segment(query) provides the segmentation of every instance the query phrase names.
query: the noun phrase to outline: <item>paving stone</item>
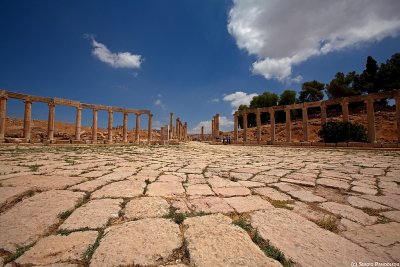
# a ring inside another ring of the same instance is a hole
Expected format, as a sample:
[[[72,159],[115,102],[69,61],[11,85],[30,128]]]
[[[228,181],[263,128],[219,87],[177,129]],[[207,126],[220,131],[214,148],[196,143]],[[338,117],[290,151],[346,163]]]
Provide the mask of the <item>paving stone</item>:
[[[70,210],[72,210],[77,202],[84,197],[84,193],[67,191],[68,190],[51,190],[36,195],[30,198],[24,200],[0,215],[0,249],[3,249],[7,251],[15,252],[16,248],[21,246],[25,246],[37,240],[40,236],[44,234],[57,224],[59,220],[58,215],[63,212]]]
[[[181,247],[183,242],[180,230],[178,225],[167,219],[155,218],[150,218],[125,223],[107,228],[104,235],[101,240],[99,245],[92,258],[90,266],[107,266],[136,265],[145,266],[161,264],[167,262],[172,259],[175,250]]]
[[[378,168],[361,168],[360,171],[361,174],[379,175],[384,175],[385,173],[386,172],[382,169]]]
[[[189,200],[190,204],[194,211],[198,212],[211,213],[227,213],[234,212],[234,209],[228,205],[228,204],[224,199],[217,197],[203,197],[199,198],[194,198]]]
[[[210,185],[204,184],[193,184],[195,185],[190,185],[186,187],[186,194],[190,196],[194,196],[198,195],[209,196],[215,195],[214,193],[209,186]]]
[[[253,192],[259,195],[264,196],[272,200],[283,201],[289,201],[293,199],[288,195],[277,190],[269,187],[258,187],[260,188],[256,188],[252,189]]]
[[[84,254],[90,245],[93,245],[98,235],[98,231],[85,231],[83,232],[76,232],[72,233],[67,236],[57,235],[48,236],[41,239],[29,250],[16,260],[16,263],[21,264],[29,264],[40,265],[64,262],[73,261],[81,261]]]
[[[238,183],[245,187],[250,188],[258,187],[262,187],[265,186],[265,183],[258,182],[252,181],[238,181]]]
[[[187,179],[176,175],[166,174],[164,175],[162,175],[158,177],[157,181],[160,182],[183,182]]]
[[[220,214],[206,216],[189,218],[184,221],[186,228],[185,235],[190,257],[190,263],[194,266],[202,267],[217,266],[282,266],[278,262],[265,256],[263,252],[252,242],[248,234],[242,229],[231,224],[231,219]]]
[[[273,183],[268,185],[274,187],[275,187],[282,191],[288,193],[286,192],[298,190],[302,190],[302,187],[288,183],[282,182],[278,182],[280,183]]]
[[[121,205],[123,201],[122,199],[95,199],[97,200],[92,200],[75,210],[64,222],[59,228],[60,229],[64,230],[91,229],[95,229],[104,228],[107,224],[110,219],[114,218],[118,218],[118,214],[121,208],[120,204]]]
[[[357,228],[358,229],[347,231],[342,233],[345,237],[359,244],[372,243],[387,247],[396,243],[400,240],[400,223],[394,222],[383,224],[377,224],[369,226]]]
[[[321,178],[317,180],[317,184],[329,187],[336,188],[340,189],[347,190],[351,187],[350,186],[348,183],[348,182],[340,180],[327,178]]]
[[[378,192],[376,188],[365,187],[361,186],[353,186],[351,189],[352,191],[360,193],[372,195],[376,195]]]
[[[246,180],[250,179],[253,175],[252,173],[246,173],[234,172],[230,172],[230,177],[235,179],[242,180]]]
[[[300,266],[350,266],[351,262],[367,262],[375,260],[368,251],[344,238],[322,228],[302,217],[290,211],[283,209],[269,209],[267,210],[257,211],[251,214],[251,224],[258,229],[258,232],[263,238],[282,251],[286,257],[292,260]]]
[[[218,188],[213,188],[214,191],[217,195],[225,197],[238,196],[243,196],[250,195],[251,193],[251,192],[248,188],[244,187],[216,187]]]
[[[327,200],[324,198],[313,194],[312,192],[304,190],[295,190],[297,191],[292,191],[286,192],[293,197],[305,202],[323,202]]]
[[[316,209],[305,203],[298,201],[294,202],[296,203],[290,204],[287,206],[293,207],[293,212],[294,212],[310,220],[315,222],[319,221],[323,219],[328,215]]]
[[[257,174],[250,180],[252,181],[266,183],[266,184],[275,183],[279,181],[280,177],[278,176],[269,175],[265,174]]]
[[[129,219],[139,219],[148,218],[161,217],[168,214],[170,206],[166,200],[160,197],[142,197],[140,198],[135,198],[128,202],[125,208],[125,217]]]
[[[332,202],[327,202],[319,204],[319,208],[320,207],[328,211],[346,218],[359,223],[363,225],[370,225],[375,223],[377,219],[377,217],[368,215],[361,210],[354,208],[350,206],[338,203]]]
[[[19,176],[8,179],[1,182],[3,186],[20,186],[29,187],[32,189],[44,190],[59,189],[63,189],[67,187],[81,182],[86,180],[86,178],[80,177],[55,176],[34,175],[26,175],[22,176]]]
[[[225,201],[239,213],[248,212],[262,209],[271,208],[273,207],[269,202],[263,199],[259,196],[252,195],[252,196],[241,197],[237,197],[225,198]]]
[[[214,177],[209,179],[208,178],[208,183],[213,187],[211,188],[228,187],[242,187],[242,185],[240,183],[231,181],[228,179],[226,179],[218,177]]]
[[[400,211],[387,211],[385,212],[381,212],[380,214],[384,216],[385,216],[385,217],[397,222],[400,222]]]
[[[17,187],[0,187],[0,209],[5,206],[6,206],[19,198],[27,193],[31,190],[29,187],[19,186]]]
[[[182,196],[186,193],[182,185],[182,183],[178,182],[155,182],[148,185],[148,189],[146,194],[149,196],[158,196],[167,197],[178,196]]]
[[[92,193],[91,198],[105,198],[109,197],[114,198],[130,198],[142,195],[146,184],[142,182],[136,182],[132,181],[128,180],[130,181],[124,181],[114,182],[110,184],[106,185],[100,189]]]
[[[363,195],[359,197],[361,197],[387,206],[400,210],[400,202],[397,195],[391,195],[379,196],[367,195]]]
[[[351,206],[362,209],[365,208],[373,209],[378,210],[385,210],[390,209],[389,207],[379,204],[375,202],[371,201],[355,196],[349,196],[347,199],[348,202]]]

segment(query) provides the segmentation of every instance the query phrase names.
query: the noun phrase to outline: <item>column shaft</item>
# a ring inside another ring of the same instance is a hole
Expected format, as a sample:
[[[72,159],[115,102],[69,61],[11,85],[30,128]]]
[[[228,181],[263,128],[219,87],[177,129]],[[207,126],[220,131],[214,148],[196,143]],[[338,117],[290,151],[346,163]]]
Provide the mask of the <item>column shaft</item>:
[[[112,143],[113,139],[113,130],[112,132],[113,126],[113,112],[114,111],[110,110],[108,112],[108,142],[111,143]]]
[[[275,112],[272,108],[270,112],[270,113],[271,135],[271,141],[274,142],[275,140]]]
[[[234,140],[235,141],[237,142],[238,140],[238,115],[236,112],[234,115]]]
[[[243,141],[246,142],[247,140],[247,129],[248,123],[247,118],[247,114],[245,111],[243,114]]]
[[[148,117],[148,143],[150,146],[152,139],[152,120],[153,114],[149,114]],[[167,133],[167,137],[168,135],[170,133]],[[168,131],[168,128],[167,129]]]
[[[78,107],[76,109],[76,114],[75,131],[75,140],[79,141],[80,140],[81,128],[81,116],[82,108]]]
[[[123,142],[126,143],[128,142],[127,134],[128,130],[128,113],[123,113]]]
[[[286,115],[286,140],[287,142],[291,142],[291,118],[290,109],[286,109],[285,111]]]
[[[307,142],[309,141],[309,137],[308,120],[308,111],[307,107],[303,107],[302,111],[303,125],[303,140]]]
[[[24,139],[27,141],[25,142],[30,142],[31,138],[31,114],[32,102],[27,100],[25,102],[24,121]]]
[[[5,97],[1,97],[0,100],[0,143],[4,142],[5,135],[6,129],[6,110],[7,98]]]
[[[368,142],[373,143],[376,141],[375,121],[374,110],[374,102],[372,98],[371,99],[367,99],[365,102],[367,110],[368,131]]]
[[[256,116],[257,132],[257,142],[260,143],[261,143],[261,113],[259,109],[258,108],[256,112]]]
[[[212,139],[214,142],[215,134],[215,123],[214,116],[211,122],[211,131]]]
[[[201,141],[204,141],[204,126],[201,126]]]
[[[135,138],[135,142],[138,143],[139,143],[140,139],[139,141],[140,137],[139,135],[140,129],[140,114],[137,113],[136,116],[136,123]]]
[[[219,139],[220,132],[219,129],[219,119],[220,115],[218,114],[216,114],[215,117],[215,125],[216,139]]]
[[[48,122],[48,141],[50,141],[50,142],[54,141],[54,133],[55,115],[55,107],[54,103],[49,103],[49,107]]]
[[[341,104],[342,110],[343,122],[349,122],[349,114],[348,103],[345,99]]]
[[[93,109],[93,114],[92,131],[92,143],[95,144],[97,143],[97,124],[98,120],[97,113],[98,113],[96,109]]]
[[[174,113],[171,112],[170,115],[170,130],[169,128],[170,133],[170,137],[172,140],[174,131],[173,121],[173,117]]]

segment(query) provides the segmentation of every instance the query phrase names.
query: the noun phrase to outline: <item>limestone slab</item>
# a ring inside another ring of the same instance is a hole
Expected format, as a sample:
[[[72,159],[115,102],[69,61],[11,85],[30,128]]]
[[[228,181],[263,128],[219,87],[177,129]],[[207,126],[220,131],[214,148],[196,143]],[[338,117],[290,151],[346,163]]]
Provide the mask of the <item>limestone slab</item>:
[[[384,216],[385,216],[385,217],[397,222],[400,222],[400,211],[387,211],[385,212],[381,212],[380,214]]]
[[[259,195],[264,196],[272,200],[283,201],[288,201],[293,199],[288,195],[277,190],[273,188],[267,187],[258,187],[260,188],[256,188],[252,189],[253,192]]]
[[[263,199],[259,196],[252,195],[252,196],[241,197],[237,197],[225,198],[225,201],[239,213],[248,212],[263,209],[272,208],[273,206],[267,201]]]
[[[261,187],[265,186],[265,183],[258,182],[254,181],[238,181],[242,186],[250,188]]]
[[[27,245],[37,240],[40,236],[44,234],[59,222],[58,216],[59,214],[68,210],[72,210],[77,202],[84,197],[84,193],[78,192],[73,192],[65,190],[51,190],[36,195],[30,198],[24,200],[0,215],[0,248],[9,251],[15,251],[17,247]]]
[[[315,195],[311,192],[306,190],[294,190],[296,191],[292,191],[286,192],[293,197],[297,198],[302,201],[307,202],[322,202],[326,201],[326,199],[322,197]]]
[[[185,194],[185,191],[182,185],[182,183],[178,182],[155,182],[148,185],[148,189],[147,194],[149,196],[160,196],[164,197],[181,196]]]
[[[108,222],[112,218],[118,218],[118,212],[120,211],[123,200],[121,199],[95,199],[97,200],[92,200],[75,210],[64,222],[59,228],[63,230],[71,230],[84,229],[86,228],[91,229],[95,229],[104,228]]]
[[[320,207],[328,211],[346,218],[359,223],[363,225],[370,225],[375,223],[377,219],[377,217],[368,215],[361,210],[354,208],[350,206],[334,202],[327,202],[319,204],[319,208]]]
[[[110,266],[131,265],[150,266],[164,263],[172,259],[174,251],[181,247],[183,242],[180,230],[178,225],[167,219],[155,218],[151,218],[128,222],[108,228],[92,258],[90,265],[94,267],[99,266]]]
[[[129,219],[135,219],[150,218],[161,217],[169,212],[169,206],[168,202],[164,199],[160,197],[143,197],[139,198],[135,198],[128,202],[125,208],[125,217]]]
[[[248,234],[242,229],[231,224],[231,220],[227,217],[220,214],[206,216],[189,218],[184,221],[186,228],[185,235],[189,252],[191,265],[201,267],[217,266],[215,267],[230,266],[282,266],[278,262],[265,256],[263,252],[252,242]]]
[[[400,223],[395,222],[391,222],[392,223],[370,225],[372,226],[361,227],[353,230],[343,232],[342,234],[347,238],[359,244],[372,243],[387,247],[396,243],[400,241]]]
[[[300,266],[350,266],[351,262],[356,262],[360,261],[367,262],[373,259],[368,251],[361,247],[331,232],[321,228],[315,224],[300,216],[290,211],[283,209],[269,209],[267,210],[257,211],[251,214],[251,223],[253,227],[257,228],[259,233],[265,240],[269,240],[271,244],[279,249],[290,259]]]
[[[269,175],[265,174],[257,174],[250,180],[252,181],[266,183],[266,184],[275,183],[279,181],[280,177],[278,176]]]
[[[353,186],[351,189],[352,191],[365,194],[372,195],[376,195],[378,192],[376,188],[367,187],[361,186]]]
[[[0,187],[0,209],[4,206],[6,206],[25,194],[31,190],[29,187],[21,186],[17,186],[19,187]]]
[[[214,213],[225,213],[234,212],[234,209],[228,205],[228,204],[224,199],[217,197],[203,197],[199,198],[189,199],[190,204],[195,211],[197,212]]]
[[[20,186],[29,187],[32,189],[46,190],[57,189],[62,189],[67,187],[81,182],[86,180],[86,178],[82,177],[55,176],[33,175],[26,175],[22,176],[19,176],[4,180],[1,182],[3,186]]]
[[[225,197],[238,196],[246,196],[251,194],[251,192],[248,188],[244,187],[222,187],[220,188],[213,188],[214,191],[217,195]]]
[[[348,202],[351,206],[362,209],[364,208],[368,208],[378,210],[385,210],[390,209],[389,207],[382,205],[372,201],[368,200],[355,196],[349,196],[347,199]]]
[[[209,185],[205,184],[194,184],[186,187],[186,191],[187,195],[192,196],[201,195],[206,196],[210,196],[215,195],[213,191],[211,189]]]
[[[38,265],[51,264],[72,261],[81,261],[84,254],[90,245],[93,245],[98,235],[98,231],[85,231],[83,232],[76,232],[72,233],[67,236],[57,235],[48,236],[40,240],[29,250],[16,260],[16,263],[21,264],[31,264]]]
[[[399,197],[396,195],[388,195],[390,194],[382,196],[364,195],[360,196],[361,197],[387,206],[400,210],[400,204]]]
[[[114,182],[110,184],[106,185],[100,189],[92,193],[91,198],[105,198],[109,197],[114,198],[130,198],[142,195],[145,185],[145,183],[136,181],[132,181],[128,180],[129,181],[124,181]]]
[[[169,174],[165,174],[160,176],[159,176],[157,180],[159,182],[183,182],[187,179],[180,176]]]
[[[317,184],[329,187],[341,189],[346,190],[348,190],[350,186],[348,182],[342,180],[326,178],[321,178],[317,180]]]

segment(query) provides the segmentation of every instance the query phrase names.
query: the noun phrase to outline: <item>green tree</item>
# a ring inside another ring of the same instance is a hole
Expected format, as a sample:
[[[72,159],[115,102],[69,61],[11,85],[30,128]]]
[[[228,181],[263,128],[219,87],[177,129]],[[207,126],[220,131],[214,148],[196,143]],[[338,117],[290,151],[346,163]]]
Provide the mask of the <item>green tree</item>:
[[[299,102],[311,102],[318,101],[322,100],[324,96],[324,92],[323,91],[325,87],[325,85],[315,80],[311,81],[302,83],[302,89],[299,94]]]
[[[379,69],[376,60],[374,59],[370,56],[368,56],[365,69],[361,75],[359,75],[358,80],[354,78],[353,85],[353,89],[356,91],[360,91],[364,93],[375,93],[379,91],[378,81],[377,78],[377,74]]]
[[[280,96],[278,104],[281,105],[288,105],[296,103],[296,91],[292,90],[284,90]]]
[[[347,75],[341,72],[337,72],[334,79],[326,86],[326,92],[327,94],[330,99],[351,96],[360,94],[361,92],[354,90],[354,85],[357,80],[358,76],[355,72],[351,72]]]
[[[277,94],[268,92],[266,91],[261,95],[253,97],[253,98],[250,103],[250,108],[260,108],[267,107],[276,106],[278,102],[278,98],[279,98]]]
[[[377,73],[377,80],[378,88],[385,91],[396,89],[400,88],[400,53],[395,53],[397,54],[392,55],[390,59],[385,62],[387,63],[382,63]]]

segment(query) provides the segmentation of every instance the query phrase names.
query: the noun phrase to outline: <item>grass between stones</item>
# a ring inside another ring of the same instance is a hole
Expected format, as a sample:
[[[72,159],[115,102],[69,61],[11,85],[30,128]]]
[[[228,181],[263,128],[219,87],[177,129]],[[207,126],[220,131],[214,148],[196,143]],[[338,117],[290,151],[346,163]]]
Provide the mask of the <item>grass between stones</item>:
[[[247,221],[246,217],[242,215],[237,216],[232,222],[234,224],[240,227],[246,231],[249,235],[254,243],[263,251],[265,255],[278,261],[285,267],[292,267],[294,266],[292,261],[287,259],[286,258],[284,254],[284,253],[274,246],[270,244],[270,242],[265,240],[259,235],[258,230],[253,228],[251,224]]]
[[[323,219],[316,221],[316,224],[322,228],[330,231],[336,233],[338,233],[338,226],[339,222],[337,218],[332,216],[325,216]]]
[[[293,207],[287,205],[292,204],[295,202],[291,200],[284,201],[276,200],[270,200],[270,203],[276,208],[282,208],[290,210],[293,210]]]
[[[163,216],[163,218],[168,219],[170,219],[176,223],[180,225],[181,225],[186,218],[193,217],[195,217],[207,215],[210,213],[201,212],[185,213],[176,212],[178,208],[172,207],[169,208],[169,213]]]
[[[84,264],[84,266],[89,266],[90,262],[91,259],[95,251],[98,247],[100,245],[100,241],[104,234],[104,230],[100,230],[97,237],[95,241],[91,246],[90,244],[88,248],[86,251],[83,256]]]
[[[6,264],[15,260],[32,247],[35,243],[36,242],[29,244],[29,245],[17,248],[16,252],[10,255],[5,257],[4,259],[4,263]]]

